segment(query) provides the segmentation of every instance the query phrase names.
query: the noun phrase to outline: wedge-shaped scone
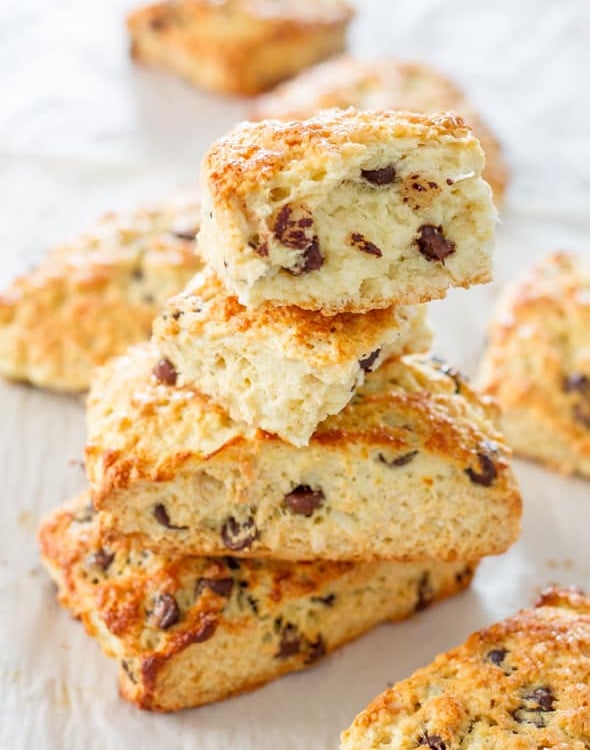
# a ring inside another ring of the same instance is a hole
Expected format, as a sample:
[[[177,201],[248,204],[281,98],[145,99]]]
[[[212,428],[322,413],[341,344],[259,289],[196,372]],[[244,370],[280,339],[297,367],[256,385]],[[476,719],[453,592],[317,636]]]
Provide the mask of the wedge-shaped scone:
[[[225,93],[250,95],[265,90],[309,65],[342,51],[345,47],[347,27],[353,15],[352,6],[343,0],[224,0],[213,2],[209,0],[169,0],[138,9],[129,16],[127,25],[131,38],[131,53],[134,59],[166,69],[204,88]]]
[[[281,84],[257,100],[253,109],[254,119],[305,119],[314,115],[321,109],[354,106],[360,109],[386,108],[424,113],[447,111],[457,112],[471,125],[485,152],[485,165],[483,176],[491,185],[496,203],[501,203],[507,185],[509,174],[499,143],[462,92],[449,78],[425,64],[401,61],[388,58],[365,60],[346,55],[340,55],[304,71],[294,78]]]
[[[402,750],[425,747],[434,750],[492,750],[536,750],[543,748],[586,750],[590,745],[590,600],[576,590],[552,588],[544,592],[534,609],[524,610],[506,620],[474,634],[459,648],[438,656],[433,663],[381,695],[360,714],[349,729],[342,734],[341,750]]]
[[[32,272],[15,280],[8,289],[0,294],[0,374],[10,378],[61,391],[82,391],[87,389],[92,368],[121,353],[130,345],[149,338],[154,316],[168,297],[179,292],[203,264],[196,250],[195,237],[200,225],[200,201],[196,195],[177,197],[158,208],[137,211],[126,215],[108,214],[92,230],[75,241],[52,250]]]
[[[214,273],[204,272],[196,277],[184,292],[170,300],[154,323],[154,339],[161,355],[176,374],[176,385],[196,385],[201,392],[226,409],[231,417],[276,434],[294,445],[306,445],[318,424],[329,415],[339,413],[353,396],[355,390],[364,380],[365,375],[391,356],[428,350],[432,334],[426,322],[426,305],[421,305],[373,310],[364,315],[344,314],[328,317],[292,306],[279,308],[266,304],[256,308],[245,308],[228,292]]]
[[[484,156],[478,141],[460,118],[449,114],[427,116],[393,111],[349,111],[326,110],[316,117],[305,121],[244,123],[214,144],[203,160],[201,175],[203,198],[202,251],[231,291],[247,306],[269,301],[277,305],[294,305],[331,314],[344,311],[356,312],[443,297],[450,286],[464,286],[489,281],[496,216],[488,184],[481,177]]]
[[[85,494],[53,512],[42,525],[39,535],[43,560],[58,587],[60,602],[82,620],[89,634],[97,638],[104,652],[120,661],[120,688],[124,698],[148,710],[171,711],[219,700],[260,685],[283,674],[305,668],[339,646],[384,621],[404,618],[434,601],[467,587],[476,566],[464,563],[413,563],[379,562],[366,563],[238,561],[233,558],[165,557],[146,552],[124,539],[108,542],[101,536],[99,520]]]
[[[157,351],[147,346],[133,349],[98,372],[89,396],[86,464],[96,506],[107,513],[112,529],[139,537],[142,545],[159,551],[280,558],[293,560],[322,558],[335,560],[400,559],[468,560],[506,550],[519,533],[520,497],[508,463],[509,453],[495,427],[496,409],[487,399],[481,399],[448,367],[415,355],[389,361],[373,373],[341,413],[322,422],[307,447],[296,448],[270,434],[231,420],[227,413],[193,389],[159,382],[151,368],[163,379],[170,371],[159,364]]]
[[[490,327],[489,346],[482,365],[481,385],[499,400],[503,413],[503,425],[507,439],[517,453],[539,460],[564,473],[578,473],[590,477],[590,262],[561,251],[543,259],[518,283],[508,290]]]

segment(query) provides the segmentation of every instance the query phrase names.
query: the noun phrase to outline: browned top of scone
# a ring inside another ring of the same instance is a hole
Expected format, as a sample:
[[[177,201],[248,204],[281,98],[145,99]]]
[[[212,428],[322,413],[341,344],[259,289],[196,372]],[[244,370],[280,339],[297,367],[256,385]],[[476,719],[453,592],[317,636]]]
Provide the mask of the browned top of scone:
[[[373,310],[363,315],[344,313],[328,317],[294,306],[277,307],[267,303],[251,309],[241,305],[236,297],[230,294],[213,271],[207,270],[195,277],[181,294],[169,300],[155,324],[154,330],[156,339],[163,340],[182,335],[188,337],[203,337],[213,343],[219,339],[228,340],[234,337],[243,337],[256,345],[271,340],[273,348],[284,355],[319,366],[353,362],[361,356],[374,352],[390,331],[400,327],[409,315],[418,315],[416,311],[402,307]],[[420,351],[427,337],[412,348],[410,342],[407,350]]]
[[[232,420],[223,410],[192,388],[164,384],[151,373],[159,355],[152,346],[134,347],[127,355],[113,360],[97,373],[88,401],[88,425],[87,466],[91,481],[101,486],[94,499],[98,502],[113,490],[127,487],[138,481],[166,481],[182,470],[190,470],[204,461],[227,461],[241,466],[246,473],[259,452],[269,442],[285,445],[277,437]],[[387,362],[370,375],[344,411],[323,421],[312,437],[308,451],[321,447],[340,452],[364,446],[396,450],[423,450],[439,455],[487,491],[505,492],[515,487],[509,465],[510,452],[496,428],[498,414],[495,404],[488,398],[478,396],[457,372],[438,361],[414,355]]]
[[[426,747],[441,750],[463,747],[482,747],[533,750],[540,748],[566,748],[585,750],[590,740],[590,600],[576,589],[551,589],[543,594],[535,608],[523,610],[514,616],[474,634],[460,647],[437,657],[433,663],[381,695],[358,716],[352,726],[343,736],[342,749]]]
[[[388,110],[378,111],[360,111],[350,108],[346,110],[326,110],[308,120],[298,121],[285,121],[271,120],[254,123],[246,122],[239,125],[226,136],[216,141],[205,156],[202,166],[202,178],[213,196],[223,202],[244,201],[248,194],[292,164],[305,161],[311,173],[316,169],[319,176],[336,160],[352,157],[366,146],[389,142],[397,138],[427,142],[445,138],[471,140],[475,142],[470,129],[459,116],[449,113],[429,116]]]

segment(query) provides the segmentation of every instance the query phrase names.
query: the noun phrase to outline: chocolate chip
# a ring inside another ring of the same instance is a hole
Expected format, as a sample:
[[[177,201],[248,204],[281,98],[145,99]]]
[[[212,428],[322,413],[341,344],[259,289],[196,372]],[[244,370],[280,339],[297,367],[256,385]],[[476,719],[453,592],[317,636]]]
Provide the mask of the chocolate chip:
[[[188,528],[188,526],[178,526],[171,523],[166,507],[163,504],[159,503],[153,507],[153,513],[156,519],[159,523],[167,528],[175,530],[183,530]]]
[[[404,466],[408,464],[418,455],[419,451],[418,450],[414,450],[396,457],[388,461],[380,452],[378,455],[378,460],[382,463],[391,468]]]
[[[581,392],[590,394],[590,379],[587,375],[579,373],[574,373],[565,377],[563,383],[563,390],[566,392]]]
[[[320,603],[328,607],[332,607],[335,603],[336,595],[334,594],[329,594],[321,598],[317,596],[311,597],[312,601]]]
[[[239,560],[237,558],[231,557],[225,557],[224,560],[230,570],[236,570],[240,569],[241,565]]]
[[[167,27],[169,23],[169,18],[163,15],[159,16],[155,16],[150,20],[149,25],[153,31],[161,31]]]
[[[434,601],[434,591],[431,584],[429,572],[425,572],[419,580],[417,590],[417,601],[415,607],[415,611],[420,611],[428,607]]]
[[[480,467],[480,471],[476,471],[470,467],[464,470],[472,483],[484,486],[489,487],[497,477],[497,469],[491,457],[486,453],[478,451],[477,456]]]
[[[499,649],[492,649],[487,653],[486,658],[496,666],[500,666],[503,662],[508,652],[507,649],[501,648]]]
[[[172,313],[171,317],[176,321],[184,314],[183,311],[178,311],[178,310],[173,313]]]
[[[121,662],[121,666],[129,678],[132,683],[136,684],[137,681],[131,669],[129,662],[126,660],[122,660]]]
[[[535,689],[533,692],[524,696],[525,700],[530,701],[536,704],[538,710],[545,712],[550,712],[554,710],[554,706],[555,698],[550,687],[543,686]]]
[[[382,257],[383,254],[380,248],[370,241],[360,233],[354,231],[349,238],[348,243],[360,251],[376,257]]]
[[[254,249],[256,253],[262,257],[267,257],[269,253],[268,246],[267,242],[261,243],[259,235],[255,235],[248,240],[248,246],[253,249]]]
[[[448,178],[447,177],[446,182],[448,186],[452,186],[454,184],[454,180],[450,178]]]
[[[323,657],[326,653],[326,648],[325,643],[321,635],[314,641],[308,641],[307,652],[305,660],[305,664],[311,664]]]
[[[154,376],[161,382],[167,385],[175,385],[177,380],[177,372],[171,362],[165,358],[161,358],[152,370]]]
[[[251,517],[247,518],[243,523],[240,523],[231,515],[224,524],[221,530],[221,535],[224,546],[228,549],[235,551],[242,550],[251,546],[254,541],[258,538],[258,531],[256,527],[254,519]]]
[[[473,573],[473,569],[470,565],[466,565],[465,568],[455,574],[455,579],[458,585],[463,585],[468,582],[471,578]]]
[[[301,637],[296,626],[288,622],[281,630],[281,636],[277,653],[275,654],[275,658],[279,658],[284,659],[299,653],[301,646]]]
[[[432,750],[446,750],[446,745],[440,736],[436,734],[429,735],[428,732],[426,732],[418,737],[418,746],[426,746]]]
[[[180,611],[175,597],[168,593],[163,593],[158,596],[155,601],[153,611],[154,618],[158,627],[164,630],[167,630],[178,622],[180,618]]]
[[[100,549],[86,557],[86,566],[91,567],[98,568],[105,572],[108,569],[115,557],[115,552],[109,552],[103,548]]]
[[[172,227],[171,232],[172,235],[179,239],[187,241],[194,241],[197,235],[197,231],[192,224],[187,224],[183,225],[179,224]]]
[[[233,586],[233,578],[222,578],[216,579],[203,577],[198,579],[195,589],[195,597],[199,597],[206,587],[216,594],[223,597],[228,598],[231,594]]]
[[[360,360],[359,361],[359,365],[362,370],[367,373],[372,372],[372,367],[379,356],[382,349],[378,348],[366,357]]]
[[[390,184],[395,181],[396,173],[395,165],[391,164],[382,168],[373,170],[361,169],[361,177],[373,185],[381,186]]]
[[[554,711],[554,704],[555,700],[551,688],[545,686],[537,688],[530,693],[523,696],[523,702],[512,714],[513,718],[519,723],[527,723],[532,724],[538,728],[545,728],[545,718],[542,714]]]
[[[445,238],[442,230],[442,226],[426,225],[422,225],[419,229],[419,235],[417,239],[418,248],[421,254],[429,261],[441,261],[443,264],[446,257],[454,253],[456,249],[455,243]]]
[[[322,506],[325,499],[324,492],[320,489],[314,489],[307,485],[299,485],[285,496],[285,502],[287,506],[293,513],[303,515],[310,518],[314,511]]]
[[[577,403],[573,408],[573,416],[576,421],[585,427],[590,428],[590,400],[589,403]]]
[[[287,269],[293,275],[302,275],[319,269],[322,265],[324,260],[319,247],[319,240],[313,229],[313,216],[311,210],[304,205],[294,206],[286,204],[278,212],[273,229],[276,238],[286,247],[301,251],[298,263],[295,268]]]
[[[449,365],[441,358],[437,356],[432,356],[431,360],[441,372],[453,380],[455,387],[455,393],[461,393],[461,388],[464,382],[468,381],[467,376],[462,373],[456,368]]]
[[[144,278],[144,273],[142,267],[138,267],[133,270],[132,275],[133,280],[138,281],[138,282],[143,280]]]

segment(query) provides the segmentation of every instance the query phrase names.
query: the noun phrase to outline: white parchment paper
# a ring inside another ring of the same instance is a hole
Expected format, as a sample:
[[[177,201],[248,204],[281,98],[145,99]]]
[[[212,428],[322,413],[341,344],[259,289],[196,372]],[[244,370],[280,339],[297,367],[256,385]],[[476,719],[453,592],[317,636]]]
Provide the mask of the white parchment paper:
[[[0,750],[122,749],[281,750],[336,748],[338,734],[364,705],[390,682],[403,678],[440,651],[460,643],[468,633],[530,603],[549,581],[590,587],[588,540],[590,482],[559,477],[526,462],[515,462],[526,505],[523,538],[508,554],[484,562],[470,591],[420,614],[407,623],[384,626],[337,653],[308,673],[286,677],[247,696],[172,716],[149,715],[123,703],[116,694],[116,667],[54,601],[52,589],[38,562],[34,531],[41,515],[85,485],[79,465],[84,438],[82,404],[76,400],[0,383],[0,475],[2,482],[0,537]],[[103,210],[131,207],[196,181],[200,156],[210,142],[248,114],[248,103],[199,93],[163,74],[136,69],[128,62],[123,20],[128,0],[1,0],[0,11],[0,283],[34,263],[47,248],[82,229]],[[496,276],[499,283],[511,278],[538,256],[559,247],[590,253],[590,4],[583,0],[497,0],[492,3],[474,0],[357,0],[359,15],[351,36],[352,49],[368,56],[387,54],[429,61],[451,74],[466,88],[503,141],[513,169],[513,181],[498,234]],[[484,344],[485,322],[500,285],[453,293],[432,307],[439,353],[472,374]]]

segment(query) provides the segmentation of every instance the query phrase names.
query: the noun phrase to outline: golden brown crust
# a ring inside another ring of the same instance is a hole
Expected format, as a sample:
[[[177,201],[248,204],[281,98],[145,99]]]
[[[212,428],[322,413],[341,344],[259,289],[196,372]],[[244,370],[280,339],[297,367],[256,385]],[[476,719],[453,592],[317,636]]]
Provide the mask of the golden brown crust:
[[[143,209],[126,215],[108,214],[91,231],[71,243],[52,250],[31,273],[17,279],[0,296],[0,372],[7,377],[62,391],[82,391],[87,389],[92,368],[105,362],[109,357],[122,353],[129,345],[148,338],[154,316],[169,295],[179,292],[202,265],[194,240],[200,224],[200,202],[196,195],[180,196],[154,209]]]
[[[509,178],[509,170],[497,140],[463,93],[450,79],[425,64],[399,61],[393,59],[363,60],[347,55],[341,55],[307,70],[258,99],[253,109],[253,119],[305,119],[317,113],[319,109],[356,107],[360,109],[387,108],[427,113],[439,111],[455,111],[465,118],[479,139],[486,155],[486,163],[483,175],[492,187],[497,205],[502,203]]]
[[[576,472],[590,477],[590,308],[590,265],[571,253],[559,252],[540,260],[523,279],[507,291],[490,326],[490,341],[482,366],[481,379],[483,387],[499,401],[504,413],[503,422],[507,437],[516,451],[526,456],[537,459],[564,473]]]
[[[59,588],[59,601],[82,621],[89,634],[97,638],[107,654],[118,659],[121,665],[121,689],[124,697],[144,709],[170,711],[228,697],[286,673],[309,666],[326,653],[384,620],[398,619],[469,585],[475,566],[463,563],[406,565],[395,563],[301,563],[238,561],[230,558],[164,557],[144,551],[127,539],[106,540],[100,529],[100,517],[91,509],[88,492],[52,512],[42,525],[39,534],[42,557]]]
[[[459,648],[437,657],[433,663],[381,695],[362,712],[342,737],[341,750],[371,750],[427,746],[433,748],[486,747],[534,750],[540,747],[585,750],[590,740],[590,601],[579,592],[568,589],[553,589],[545,593],[535,609],[524,610],[510,618],[474,634]]]

